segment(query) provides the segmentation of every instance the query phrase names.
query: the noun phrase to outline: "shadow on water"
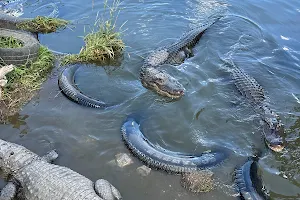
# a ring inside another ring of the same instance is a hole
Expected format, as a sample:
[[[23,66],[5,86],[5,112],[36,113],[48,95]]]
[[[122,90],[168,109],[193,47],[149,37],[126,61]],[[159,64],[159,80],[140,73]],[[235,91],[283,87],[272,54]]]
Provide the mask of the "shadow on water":
[[[233,0],[224,1],[212,0],[207,1],[197,0],[175,1],[140,1],[124,0],[122,4],[124,8],[119,15],[117,27],[127,21],[122,37],[126,45],[125,55],[121,67],[112,69],[82,66],[76,73],[76,84],[85,94],[107,102],[121,105],[111,109],[103,110],[87,108],[70,101],[61,93],[57,85],[57,76],[62,68],[57,68],[43,86],[37,98],[28,103],[18,115],[12,117],[9,125],[0,125],[1,139],[18,143],[41,155],[54,147],[61,154],[55,164],[67,166],[93,180],[104,178],[108,180],[120,190],[124,199],[164,200],[175,199],[195,200],[200,198],[207,200],[231,200],[236,198],[232,180],[233,169],[240,164],[257,149],[266,152],[260,162],[263,180],[269,193],[274,200],[291,199],[299,199],[300,182],[299,171],[299,157],[300,107],[293,95],[299,98],[300,90],[299,86],[300,72],[299,64],[300,54],[299,50],[300,43],[298,23],[300,4],[297,0],[293,3],[280,1],[261,1],[254,3],[250,0],[241,1]],[[146,177],[140,177],[135,169],[143,164],[134,157],[134,164],[121,169],[110,163],[119,152],[129,152],[121,139],[120,128],[127,115],[134,115],[142,124],[143,132],[151,142],[169,150],[187,153],[197,153],[209,149],[213,146],[223,146],[234,152],[230,158],[215,169],[216,189],[209,193],[192,194],[179,185],[179,176],[170,175],[154,170]],[[166,65],[165,69],[182,83],[187,90],[185,96],[178,101],[169,102],[143,87],[139,80],[139,71],[145,57],[151,50],[171,42],[215,12],[220,12],[226,15],[206,31],[194,49],[194,57],[187,60],[181,65],[174,67]],[[24,10],[24,17],[32,17],[38,14],[52,15],[71,20],[76,23],[74,29],[67,29],[48,35],[41,35],[40,42],[51,49],[61,52],[78,53],[83,45],[82,36],[86,34],[84,30],[85,26],[93,24],[96,14],[103,11],[103,1],[95,1],[92,9],[92,1],[75,0],[66,2],[56,1],[38,1],[28,0]],[[236,90],[228,74],[222,67],[222,59],[233,58],[239,66],[256,79],[266,90],[270,107],[279,114],[287,130],[286,137],[288,144],[284,152],[276,154],[267,150],[261,136],[262,130],[259,118],[245,100]]]

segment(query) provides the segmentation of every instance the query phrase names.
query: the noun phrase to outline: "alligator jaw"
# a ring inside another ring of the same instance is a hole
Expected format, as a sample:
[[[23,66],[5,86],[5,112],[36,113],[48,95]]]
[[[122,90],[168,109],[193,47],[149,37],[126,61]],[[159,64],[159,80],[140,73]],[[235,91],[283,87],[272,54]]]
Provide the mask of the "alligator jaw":
[[[280,152],[284,149],[284,145],[274,145],[267,143],[267,146],[272,150],[275,152]]]
[[[145,81],[141,80],[142,85],[146,88],[150,89],[157,92],[159,94],[163,96],[165,96],[172,99],[177,99],[181,98],[184,94],[185,93],[185,89],[172,92],[168,91],[166,91],[162,89],[157,85],[155,83],[151,84],[150,84]]]

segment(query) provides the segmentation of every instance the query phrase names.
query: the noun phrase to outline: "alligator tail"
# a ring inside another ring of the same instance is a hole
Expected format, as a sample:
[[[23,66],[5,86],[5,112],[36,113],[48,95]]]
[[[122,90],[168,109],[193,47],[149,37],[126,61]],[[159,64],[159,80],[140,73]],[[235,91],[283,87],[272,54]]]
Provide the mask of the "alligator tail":
[[[210,168],[220,163],[228,157],[228,152],[224,151],[205,152],[199,155],[185,154],[182,153],[169,151],[153,144],[143,135],[139,128],[139,124],[132,118],[128,118],[123,125],[121,129],[123,139],[126,145],[132,153],[148,166],[153,168],[165,170],[166,172],[173,173],[182,173],[191,172],[207,168]]]

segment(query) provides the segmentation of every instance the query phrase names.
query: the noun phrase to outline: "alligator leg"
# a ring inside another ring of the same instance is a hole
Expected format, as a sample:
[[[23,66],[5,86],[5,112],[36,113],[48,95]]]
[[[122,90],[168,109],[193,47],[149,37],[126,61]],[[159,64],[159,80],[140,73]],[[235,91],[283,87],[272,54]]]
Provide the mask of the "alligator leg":
[[[98,195],[105,200],[116,200],[114,199],[121,200],[122,198],[120,192],[112,185],[106,180],[102,179],[100,179],[95,182],[95,190]]]
[[[17,190],[16,185],[12,182],[8,182],[8,183],[1,191],[0,196],[0,200],[12,200],[16,195]]]
[[[171,60],[170,64],[181,64],[186,58],[187,57],[185,52],[186,51],[182,50],[178,52],[174,55],[173,54],[172,61]]]
[[[48,152],[46,155],[42,156],[42,159],[49,163],[53,162],[56,158],[57,160],[58,154],[55,150],[51,150],[53,151]]]
[[[187,58],[193,57],[194,55],[192,49],[188,47],[185,47],[183,50]]]

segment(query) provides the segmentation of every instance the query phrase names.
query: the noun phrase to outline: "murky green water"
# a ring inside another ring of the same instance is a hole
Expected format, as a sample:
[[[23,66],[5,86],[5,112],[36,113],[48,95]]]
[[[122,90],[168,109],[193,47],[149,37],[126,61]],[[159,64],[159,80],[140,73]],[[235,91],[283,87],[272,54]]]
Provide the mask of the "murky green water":
[[[267,189],[273,199],[300,199],[300,152],[299,148],[300,116],[300,68],[299,64],[300,54],[300,1],[293,0],[287,1],[272,0],[268,1],[239,0],[221,1],[214,0],[202,1],[198,0],[166,1],[142,1],[125,0],[122,4],[123,9],[120,14],[117,23],[118,27],[126,21],[123,29],[127,29],[122,37],[127,46],[126,55],[121,67],[113,71],[83,67],[76,75],[76,82],[86,94],[110,103],[119,103],[129,100],[119,107],[103,111],[80,106],[70,101],[61,94],[57,85],[57,76],[60,70],[54,70],[53,75],[44,85],[37,98],[24,107],[20,115],[12,119],[9,125],[0,125],[1,139],[22,144],[40,155],[55,147],[60,154],[56,164],[68,166],[91,179],[105,178],[118,188],[125,199],[142,199],[146,200],[161,199],[184,199],[227,200],[236,199],[232,181],[232,171],[257,149],[263,150],[264,156],[260,161],[263,178]],[[209,193],[195,195],[182,188],[179,182],[179,176],[168,175],[160,171],[153,171],[146,177],[139,176],[135,169],[143,163],[134,158],[134,164],[123,169],[108,164],[118,152],[128,152],[121,139],[120,128],[127,115],[134,114],[141,119],[143,131],[149,139],[167,149],[185,152],[201,152],[213,146],[224,146],[232,150],[233,154],[226,162],[214,169],[216,181],[216,189]],[[167,103],[160,97],[142,87],[138,78],[143,59],[151,50],[173,41],[191,28],[202,22],[208,16],[217,11],[222,13],[226,16],[207,30],[194,50],[196,55],[175,68],[167,65],[166,70],[178,79],[187,89],[186,95],[179,101]],[[286,138],[288,145],[283,153],[273,153],[267,150],[261,138],[262,127],[259,118],[252,110],[248,103],[236,90],[228,74],[221,67],[222,59],[231,58],[243,69],[256,79],[265,89],[269,98],[270,107],[279,114],[286,128]],[[41,43],[56,51],[74,53],[78,53],[83,43],[80,37],[84,35],[84,26],[93,24],[97,13],[103,12],[103,1],[96,1],[92,10],[92,1],[77,0],[65,2],[52,0],[52,5],[45,1],[28,1],[29,5],[24,7],[24,17],[30,17],[38,14],[53,15],[70,20],[74,20],[75,28],[48,35],[41,35]],[[37,10],[42,5],[49,5]],[[53,5],[56,9],[53,14]]]

